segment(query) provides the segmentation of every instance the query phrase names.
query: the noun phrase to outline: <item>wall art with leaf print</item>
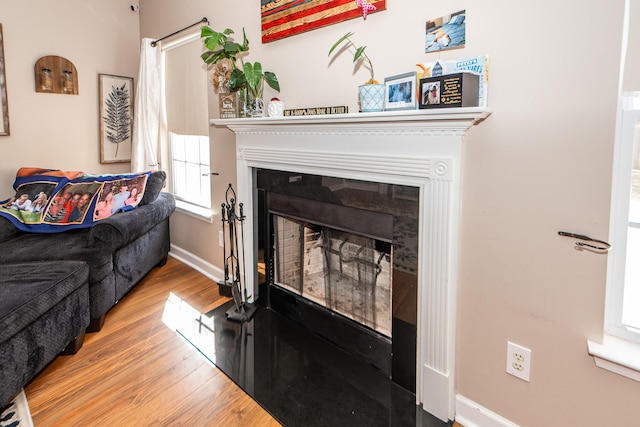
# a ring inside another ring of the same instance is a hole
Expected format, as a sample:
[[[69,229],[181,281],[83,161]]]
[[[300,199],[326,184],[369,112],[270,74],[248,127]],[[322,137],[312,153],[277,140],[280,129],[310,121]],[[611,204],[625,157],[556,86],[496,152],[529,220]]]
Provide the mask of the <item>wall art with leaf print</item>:
[[[100,148],[100,163],[111,163],[130,162],[131,158],[133,111],[133,78],[106,74],[99,74]]]

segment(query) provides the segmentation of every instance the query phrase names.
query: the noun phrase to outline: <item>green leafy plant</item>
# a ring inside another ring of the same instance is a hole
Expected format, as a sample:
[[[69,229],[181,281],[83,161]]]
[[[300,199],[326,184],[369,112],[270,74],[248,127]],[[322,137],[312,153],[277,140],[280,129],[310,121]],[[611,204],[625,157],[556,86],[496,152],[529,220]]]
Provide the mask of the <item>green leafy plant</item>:
[[[262,72],[262,66],[260,62],[251,63],[249,62],[243,62],[243,72],[239,72],[239,69],[234,70],[231,75],[231,81],[230,86],[239,86],[246,85],[246,86],[254,97],[255,98],[263,98],[264,82],[266,82],[270,87],[279,92],[280,88],[276,75],[272,72],[266,71]]]
[[[275,74],[269,71],[263,71],[261,62],[245,62],[244,57],[248,55],[249,47],[249,42],[243,27],[243,43],[239,44],[230,37],[234,32],[228,28],[221,32],[216,32],[207,26],[201,27],[201,37],[205,46],[208,50],[200,55],[204,62],[208,64],[215,64],[223,60],[228,59],[231,63],[233,68],[230,74],[229,81],[229,88],[232,90],[238,90],[246,87],[254,98],[262,98],[264,87],[265,81],[270,87],[279,92],[280,88],[278,80]],[[238,60],[241,63],[239,68],[237,64]]]
[[[207,26],[201,27],[201,38],[208,51],[201,54],[202,60],[208,64],[214,64],[225,58],[230,60],[235,65],[238,55],[249,52],[249,42],[243,28],[243,43],[239,44],[229,37],[234,31],[228,28],[221,32],[217,32]]]
[[[349,32],[336,41],[330,49],[328,54],[329,58],[335,50],[340,46],[343,47],[335,53],[338,55],[346,50],[353,51],[353,63],[359,63],[369,71],[370,75],[370,79],[364,84],[378,84],[379,82],[375,80],[373,64],[365,52],[366,46],[357,47],[352,41],[351,38],[355,33]]]

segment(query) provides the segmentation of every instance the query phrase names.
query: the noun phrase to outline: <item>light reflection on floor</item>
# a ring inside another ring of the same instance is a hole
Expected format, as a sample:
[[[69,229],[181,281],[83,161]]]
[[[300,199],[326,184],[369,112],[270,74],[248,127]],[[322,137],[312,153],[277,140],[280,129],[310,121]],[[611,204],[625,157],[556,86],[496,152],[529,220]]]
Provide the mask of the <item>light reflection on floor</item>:
[[[215,332],[214,319],[204,315],[173,293],[170,293],[165,305],[162,317],[162,322],[200,352],[209,363],[215,364],[216,360],[215,341]]]

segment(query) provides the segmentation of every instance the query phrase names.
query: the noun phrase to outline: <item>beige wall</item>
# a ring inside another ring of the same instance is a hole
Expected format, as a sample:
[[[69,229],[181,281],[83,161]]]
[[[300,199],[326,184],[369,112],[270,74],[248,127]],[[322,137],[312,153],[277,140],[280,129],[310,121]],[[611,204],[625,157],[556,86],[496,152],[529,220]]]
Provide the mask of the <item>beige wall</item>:
[[[98,109],[98,73],[137,77],[139,50],[139,27],[138,14],[131,12],[128,0],[66,0],[62,2],[50,2],[42,0],[24,1],[0,0],[0,19],[4,31],[6,72],[11,135],[0,139],[0,198],[9,197],[8,191],[11,187],[17,168],[24,166],[78,170],[94,173],[113,173],[130,171],[129,163],[100,165]],[[37,59],[46,55],[63,56],[75,64],[78,74],[80,92],[77,96],[35,93],[34,66]]]
[[[573,241],[557,236],[560,229],[607,239],[611,165],[614,134],[624,5],[622,0],[585,5],[577,1],[512,2],[495,0],[480,2],[425,2],[421,0],[388,1],[388,11],[368,16],[367,21],[355,20],[263,45],[259,41],[260,18],[257,2],[240,1],[215,4],[202,1],[141,0],[141,33],[145,36],[161,36],[207,15],[214,29],[245,27],[253,49],[249,58],[276,72],[283,88],[280,97],[289,107],[346,105],[357,112],[355,87],[367,78],[363,70],[353,76],[349,58],[345,56],[328,67],[327,50],[346,31],[354,31],[357,43],[365,44],[376,68],[378,79],[412,70],[415,63],[487,53],[490,57],[489,103],[493,116],[471,131],[465,142],[457,339],[457,392],[522,426],[595,426],[635,424],[640,417],[640,384],[597,368],[586,350],[586,339],[601,339],[604,302],[606,257],[573,249]],[[467,11],[467,46],[461,50],[425,55],[423,45],[424,21],[465,7]],[[174,215],[173,241],[218,265],[213,228]],[[504,373],[507,339],[533,349],[531,383],[526,383]],[[228,130],[211,129],[214,157],[220,166],[219,193],[234,175],[232,138]],[[214,107],[209,116],[218,117]]]
[[[379,79],[412,70],[416,62],[486,53],[490,56],[489,105],[494,114],[467,135],[465,146],[458,308],[456,389],[459,393],[523,427],[635,425],[640,417],[640,384],[595,367],[586,350],[586,338],[599,340],[602,332],[606,257],[573,250],[573,241],[557,236],[559,230],[572,231],[607,240],[612,150],[615,127],[623,6],[623,0],[589,3],[566,1],[509,2],[504,0],[431,2],[420,0],[389,1],[387,11],[264,45],[259,41],[260,19],[258,1],[213,2],[202,0],[140,0],[140,36],[157,38],[207,16],[215,29],[245,27],[252,46],[250,58],[277,73],[283,90],[279,96],[289,107],[344,105],[356,111],[356,85],[367,79],[364,71],[354,74],[347,56],[328,67],[327,50],[343,33],[354,30],[357,43],[367,44]],[[131,75],[137,70],[137,18],[124,2],[67,1],[75,12],[69,16],[43,0],[24,2],[0,0],[0,14],[5,32],[12,137],[0,138],[0,183],[5,189],[17,165],[54,163],[56,167],[111,170],[119,167],[102,167],[97,163],[96,74],[100,72]],[[80,98],[34,94],[31,68],[37,56],[56,53],[74,61],[80,73]],[[177,213],[172,216],[172,242],[219,267],[221,255],[217,245],[218,215],[212,225]],[[468,11],[466,49],[433,54],[424,54],[423,31],[425,20],[464,8]],[[219,206],[228,182],[235,182],[234,137],[228,130],[211,128],[213,168],[222,173],[214,182],[213,206]],[[507,339],[533,350],[531,380],[528,384],[504,373]],[[217,117],[217,101],[210,91],[210,117]],[[624,88],[638,89],[633,81]]]

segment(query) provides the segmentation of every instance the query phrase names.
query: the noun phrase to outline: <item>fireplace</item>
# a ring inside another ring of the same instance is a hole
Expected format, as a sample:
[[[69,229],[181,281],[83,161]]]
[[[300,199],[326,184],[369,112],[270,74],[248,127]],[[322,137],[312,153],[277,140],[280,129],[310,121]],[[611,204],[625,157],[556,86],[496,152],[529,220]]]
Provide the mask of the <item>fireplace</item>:
[[[414,187],[418,193],[416,298],[416,341],[414,366],[416,403],[442,420],[453,419],[455,412],[455,337],[458,223],[460,211],[460,189],[462,170],[463,137],[469,129],[489,116],[489,112],[480,108],[458,108],[443,110],[412,110],[377,113],[249,119],[213,120],[212,125],[227,127],[235,133],[236,140],[238,200],[244,201],[249,226],[245,235],[246,255],[246,266],[256,266],[259,255],[258,208],[260,196],[256,191],[257,171],[261,169],[372,183]],[[259,288],[259,273],[256,267],[248,271],[244,279],[249,297],[256,300],[265,290]]]
[[[262,302],[339,346],[352,355],[380,369],[397,384],[412,392],[416,390],[416,357],[419,188],[413,187],[307,174],[258,169],[256,183],[259,216],[258,227],[259,242],[258,263],[265,275],[260,278]]]

